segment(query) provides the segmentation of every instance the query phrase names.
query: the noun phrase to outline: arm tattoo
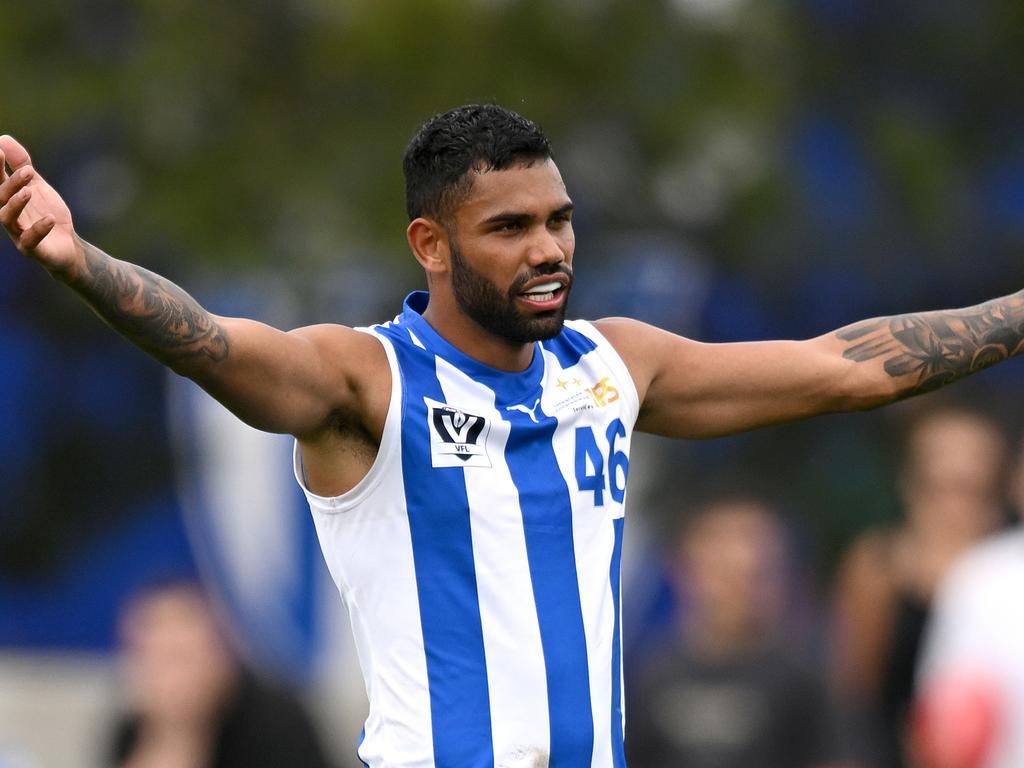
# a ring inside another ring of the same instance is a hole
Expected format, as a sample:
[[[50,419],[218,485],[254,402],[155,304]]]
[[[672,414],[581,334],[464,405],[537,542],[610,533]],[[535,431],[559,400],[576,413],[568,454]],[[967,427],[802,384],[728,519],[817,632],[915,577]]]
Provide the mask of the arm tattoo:
[[[145,269],[110,257],[85,241],[80,241],[85,255],[85,270],[72,286],[109,325],[162,362],[173,367],[204,359],[218,363],[228,356],[229,346],[227,337],[214,318],[180,287]]]
[[[1024,293],[1018,293],[964,309],[913,314],[867,320],[836,331],[838,338],[850,344],[843,353],[844,358],[858,362],[883,358],[885,373],[894,378],[913,377],[904,397],[933,390],[969,374],[979,371],[1020,352],[1024,346]]]

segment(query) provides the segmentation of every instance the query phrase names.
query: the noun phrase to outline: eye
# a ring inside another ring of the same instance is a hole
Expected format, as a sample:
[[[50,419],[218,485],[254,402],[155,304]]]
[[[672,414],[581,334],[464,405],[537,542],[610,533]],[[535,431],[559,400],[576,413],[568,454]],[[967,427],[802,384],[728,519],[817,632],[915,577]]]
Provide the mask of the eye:
[[[523,228],[523,223],[520,221],[507,221],[500,224],[494,229],[495,232],[504,233],[513,233],[521,231]]]

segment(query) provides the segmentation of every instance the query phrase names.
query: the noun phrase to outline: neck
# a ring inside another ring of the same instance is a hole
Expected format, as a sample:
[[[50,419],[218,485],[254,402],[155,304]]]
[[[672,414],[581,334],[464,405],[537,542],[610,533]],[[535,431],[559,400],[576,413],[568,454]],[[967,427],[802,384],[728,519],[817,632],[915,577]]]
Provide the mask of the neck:
[[[533,360],[534,344],[514,342],[491,333],[462,311],[451,297],[431,292],[428,305],[422,316],[438,334],[459,351],[488,366],[508,372],[520,372],[526,370]]]

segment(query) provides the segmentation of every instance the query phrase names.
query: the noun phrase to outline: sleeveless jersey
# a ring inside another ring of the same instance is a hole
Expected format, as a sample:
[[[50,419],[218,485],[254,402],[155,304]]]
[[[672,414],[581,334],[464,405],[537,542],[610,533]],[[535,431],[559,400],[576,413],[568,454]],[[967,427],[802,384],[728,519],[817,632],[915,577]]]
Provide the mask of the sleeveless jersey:
[[[294,470],[307,495],[326,562],[349,613],[370,706],[358,752],[366,766],[437,766],[441,768],[585,767],[624,766],[619,591],[625,491],[630,440],[638,409],[637,393],[621,357],[590,323],[569,320],[556,338],[536,344],[532,364],[522,373],[501,372],[466,356],[438,335],[422,317],[428,294],[414,292],[395,321],[364,330],[382,341],[392,372],[392,392],[379,452],[367,476],[347,494],[331,498],[316,496],[305,487],[298,449]]]

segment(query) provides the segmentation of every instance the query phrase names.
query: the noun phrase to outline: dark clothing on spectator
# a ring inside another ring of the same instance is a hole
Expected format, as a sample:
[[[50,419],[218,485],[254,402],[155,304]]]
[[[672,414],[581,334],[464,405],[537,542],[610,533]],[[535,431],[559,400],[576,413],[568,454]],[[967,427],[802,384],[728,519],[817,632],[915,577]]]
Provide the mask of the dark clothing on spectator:
[[[259,680],[252,674],[246,673],[241,676],[234,694],[224,707],[218,727],[208,768],[329,768],[331,764],[326,757],[308,714],[297,699],[288,691]],[[137,717],[129,715],[116,729],[113,747],[112,764],[122,766],[130,757],[139,737],[141,724]]]
[[[902,595],[899,600],[887,657],[885,663],[880,703],[880,727],[884,760],[882,768],[904,768],[907,764],[904,754],[903,741],[910,709],[914,699],[916,677],[924,635],[930,611],[930,603],[910,595]]]
[[[639,676],[626,713],[627,734],[625,744],[630,768],[807,768],[827,762],[831,724],[826,692],[818,674],[781,649],[766,649],[741,658],[712,662],[698,658],[677,646],[655,658]]]

